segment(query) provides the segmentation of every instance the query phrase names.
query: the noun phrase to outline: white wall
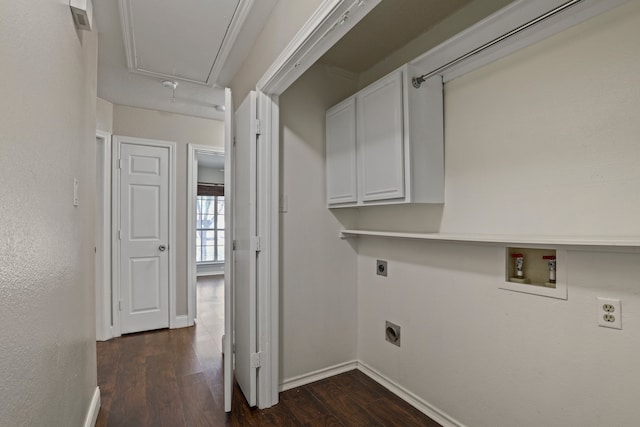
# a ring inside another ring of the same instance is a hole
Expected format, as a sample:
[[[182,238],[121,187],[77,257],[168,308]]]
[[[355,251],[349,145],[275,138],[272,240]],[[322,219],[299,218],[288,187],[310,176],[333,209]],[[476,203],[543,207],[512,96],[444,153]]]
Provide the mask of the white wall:
[[[0,112],[0,300],[0,377],[0,426],[82,426],[96,387],[95,307],[93,279],[96,94],[97,46],[96,33],[76,32],[67,1],[46,0],[35,2],[0,1],[0,57],[2,61]],[[79,178],[79,206],[73,207],[73,178]]]
[[[224,171],[222,171],[218,168],[213,168],[201,166],[199,164],[198,169],[198,182],[217,184],[224,183]]]
[[[568,300],[564,301],[496,289],[505,276],[500,247],[362,238],[358,248],[358,358],[466,426],[636,426],[640,411],[635,398],[640,394],[640,368],[638,364],[640,316],[640,255],[569,251],[568,276]],[[445,85],[446,199],[441,215],[441,230],[451,232],[638,236],[640,165],[640,122],[636,119],[640,110],[640,58],[636,52],[640,32],[640,1],[630,3]],[[596,296],[622,298],[623,331],[599,328],[596,323]],[[385,319],[402,325],[402,347],[398,349],[383,341]],[[385,279],[375,275],[375,259],[389,259],[389,277]]]
[[[97,98],[96,107],[96,129],[101,130],[108,133],[113,133],[113,111],[114,105],[111,103],[101,98]]]
[[[280,97],[281,145],[281,194],[288,199],[288,211],[281,214],[281,380],[285,381],[293,377],[356,359],[356,254],[348,242],[336,239],[341,225],[326,207],[324,129],[324,116],[326,109],[354,91],[356,82],[332,75],[324,66],[313,66]]]
[[[176,309],[177,315],[187,315],[187,242],[186,233],[179,231],[187,229],[187,144],[207,145],[224,150],[224,123],[220,121],[119,105],[114,105],[113,118],[113,133],[119,135],[173,141],[177,143],[176,152],[176,215],[176,242],[178,249],[176,267]]]

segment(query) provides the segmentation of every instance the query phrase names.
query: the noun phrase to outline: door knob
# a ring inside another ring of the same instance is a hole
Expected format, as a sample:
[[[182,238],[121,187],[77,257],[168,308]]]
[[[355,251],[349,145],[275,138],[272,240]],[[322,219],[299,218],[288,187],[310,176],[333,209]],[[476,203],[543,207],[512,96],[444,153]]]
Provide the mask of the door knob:
[[[158,249],[161,251],[161,252],[166,250],[166,246],[164,245],[160,245]]]

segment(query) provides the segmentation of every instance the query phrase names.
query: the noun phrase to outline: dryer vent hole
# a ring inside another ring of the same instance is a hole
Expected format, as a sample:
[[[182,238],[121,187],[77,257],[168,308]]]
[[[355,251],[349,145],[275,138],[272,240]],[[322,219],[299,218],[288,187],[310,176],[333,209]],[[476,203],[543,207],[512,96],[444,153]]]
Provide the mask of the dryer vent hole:
[[[388,321],[387,321],[385,325],[385,340],[399,347],[400,346],[401,330],[400,326],[394,324]]]

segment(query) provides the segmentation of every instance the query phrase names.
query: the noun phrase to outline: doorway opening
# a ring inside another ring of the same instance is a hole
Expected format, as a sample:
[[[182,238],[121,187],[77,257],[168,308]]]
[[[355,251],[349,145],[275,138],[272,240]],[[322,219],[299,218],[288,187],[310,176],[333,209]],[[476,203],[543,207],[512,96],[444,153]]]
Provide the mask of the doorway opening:
[[[194,318],[198,325],[214,335],[215,342],[220,342],[224,333],[224,308],[225,232],[225,198],[224,194],[225,172],[225,160],[224,153],[201,150],[196,152],[197,170],[195,220],[195,253],[196,275]]]
[[[210,322],[213,317],[219,318],[224,326],[224,285],[226,232],[225,197],[225,155],[223,151],[210,147],[190,145],[188,159],[189,177],[188,224],[189,230],[188,237],[189,301],[190,325],[200,319],[213,328]],[[219,333],[216,338],[222,338],[224,327]]]

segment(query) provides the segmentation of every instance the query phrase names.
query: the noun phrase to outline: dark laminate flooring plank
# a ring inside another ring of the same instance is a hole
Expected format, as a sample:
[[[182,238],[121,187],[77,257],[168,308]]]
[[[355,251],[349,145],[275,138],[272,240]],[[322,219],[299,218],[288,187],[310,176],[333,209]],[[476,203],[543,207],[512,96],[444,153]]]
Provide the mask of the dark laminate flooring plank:
[[[300,424],[297,425],[314,426],[342,426],[343,424],[323,405],[316,399],[310,391],[303,387],[299,387],[280,394],[280,403],[284,405]]]
[[[374,416],[360,405],[348,395],[341,392],[335,383],[330,379],[316,382],[305,387],[345,425],[352,426],[382,426],[383,424]]]
[[[395,400],[386,396],[367,405],[367,410],[382,421],[387,426],[410,427],[417,426],[440,427],[440,425],[424,415],[420,420],[416,419],[412,414],[406,411],[405,405],[398,405]]]
[[[360,377],[361,373],[355,370],[335,376],[331,378],[332,382],[344,393],[350,396],[364,406],[382,397],[383,395],[383,388],[372,380],[369,382],[363,382]]]
[[[123,427],[146,426],[150,425],[151,419],[147,403],[146,372],[146,357],[141,355],[127,355],[123,354],[119,366],[116,381],[116,386],[117,390],[114,395],[109,414],[107,426]]]
[[[151,426],[168,427],[180,427],[185,426],[184,414],[180,392],[175,372],[173,368],[173,361],[170,353],[163,353],[156,355],[146,357],[146,370],[147,402],[151,419]]]
[[[185,424],[189,427],[203,427],[225,425],[227,418],[223,407],[221,408],[214,400],[211,394],[205,377],[203,373],[197,373],[190,375],[181,377],[178,382],[179,383],[180,395],[184,412]]]

